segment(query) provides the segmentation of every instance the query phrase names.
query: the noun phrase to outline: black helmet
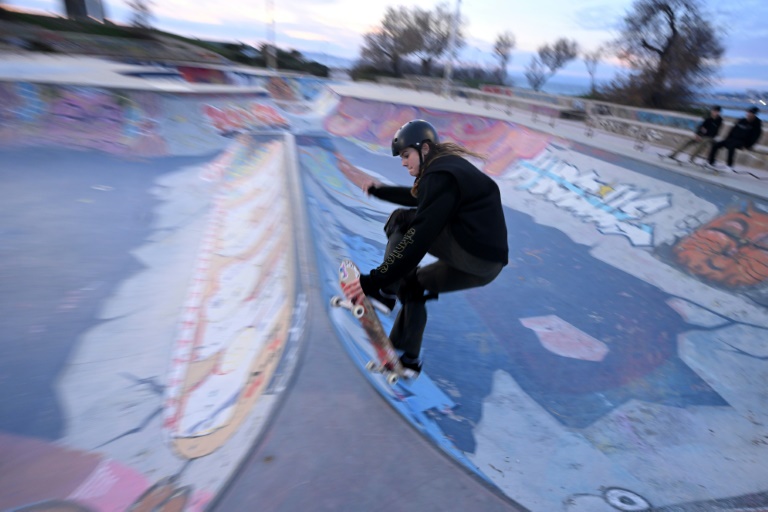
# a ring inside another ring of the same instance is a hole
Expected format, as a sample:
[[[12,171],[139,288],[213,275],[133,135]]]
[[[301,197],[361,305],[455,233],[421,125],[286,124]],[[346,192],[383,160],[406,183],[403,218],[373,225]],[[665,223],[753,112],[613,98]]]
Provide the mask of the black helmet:
[[[439,143],[437,132],[435,128],[425,120],[417,119],[408,122],[398,129],[394,136],[391,144],[393,156],[399,156],[402,151],[408,147],[413,147],[418,149],[424,141],[429,141],[435,144]]]

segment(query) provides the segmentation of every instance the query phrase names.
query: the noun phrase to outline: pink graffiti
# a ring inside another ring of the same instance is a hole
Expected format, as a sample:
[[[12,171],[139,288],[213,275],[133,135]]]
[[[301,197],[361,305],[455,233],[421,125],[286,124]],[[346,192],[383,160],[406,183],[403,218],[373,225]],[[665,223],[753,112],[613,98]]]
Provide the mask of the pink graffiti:
[[[490,175],[500,176],[519,159],[530,159],[542,152],[552,139],[549,135],[533,131],[521,126],[503,121],[467,114],[457,113],[351,98],[343,98],[334,113],[326,118],[325,127],[332,134],[361,141],[366,144],[377,145],[385,151],[389,148],[393,134],[407,121],[418,118],[423,118],[434,124],[444,141],[454,141],[484,155],[486,160],[483,170]]]
[[[603,360],[609,351],[607,345],[583,332],[555,315],[519,319],[524,326],[534,331],[542,345],[549,351],[561,356],[576,359],[595,362]]]
[[[205,105],[202,110],[217,130],[221,132],[230,132],[259,127],[289,127],[288,121],[284,118],[273,108],[267,105],[256,103],[252,103],[244,107],[235,107],[221,108],[210,105]]]

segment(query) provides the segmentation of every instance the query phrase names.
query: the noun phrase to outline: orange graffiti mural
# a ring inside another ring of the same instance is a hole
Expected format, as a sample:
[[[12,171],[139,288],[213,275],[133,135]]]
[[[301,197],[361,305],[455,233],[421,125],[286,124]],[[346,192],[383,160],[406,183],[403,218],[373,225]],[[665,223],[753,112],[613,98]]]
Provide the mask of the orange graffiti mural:
[[[746,287],[758,285],[768,280],[768,214],[757,210],[750,204],[744,211],[732,211],[707,223],[682,240],[674,247],[673,254],[676,260],[693,274],[712,283],[729,287]]]

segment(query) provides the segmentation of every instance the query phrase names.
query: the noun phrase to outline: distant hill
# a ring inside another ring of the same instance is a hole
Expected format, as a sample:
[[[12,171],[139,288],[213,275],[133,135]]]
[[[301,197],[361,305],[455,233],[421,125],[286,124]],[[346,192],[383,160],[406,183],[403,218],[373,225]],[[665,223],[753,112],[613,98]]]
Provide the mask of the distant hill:
[[[345,58],[317,52],[301,52],[306,59],[318,62],[326,66],[333,68],[351,69],[355,65],[356,59]]]

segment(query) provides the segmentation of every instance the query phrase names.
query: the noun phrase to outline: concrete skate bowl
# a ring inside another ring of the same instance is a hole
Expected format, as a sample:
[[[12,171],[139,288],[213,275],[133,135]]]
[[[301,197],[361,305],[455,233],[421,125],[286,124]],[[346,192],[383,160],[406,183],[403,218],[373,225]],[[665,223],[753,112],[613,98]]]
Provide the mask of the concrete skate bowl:
[[[300,270],[313,261],[324,303],[336,293],[338,260],[350,256],[364,271],[380,263],[384,248],[383,223],[394,206],[365,196],[360,187],[370,180],[407,185],[408,175],[388,152],[391,134],[408,119],[425,118],[444,136],[489,156],[479,164],[501,187],[509,231],[510,263],[498,279],[485,288],[442,296],[428,306],[430,317],[424,341],[425,372],[418,380],[390,386],[362,368],[372,354],[357,323],[348,312],[324,306],[343,346],[372,385],[414,427],[470,472],[530,510],[739,510],[766,506],[765,424],[766,254],[761,241],[768,229],[765,201],[729,192],[511,122],[475,115],[332,94],[321,88],[288,99],[269,94],[186,94],[13,83],[3,85],[2,131],[4,188],[10,191],[2,228],[8,254],[2,296],[14,314],[2,324],[11,341],[4,371],[14,386],[2,426],[4,451],[19,470],[0,480],[5,509],[70,503],[86,510],[121,510],[148,502],[167,509],[201,510],[213,501],[261,433],[295,368],[307,319],[308,286]],[[31,265],[22,248],[45,255]],[[41,293],[39,276],[56,285]]]

